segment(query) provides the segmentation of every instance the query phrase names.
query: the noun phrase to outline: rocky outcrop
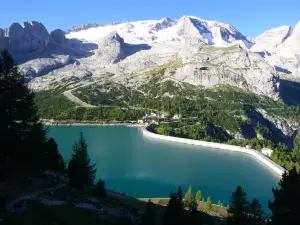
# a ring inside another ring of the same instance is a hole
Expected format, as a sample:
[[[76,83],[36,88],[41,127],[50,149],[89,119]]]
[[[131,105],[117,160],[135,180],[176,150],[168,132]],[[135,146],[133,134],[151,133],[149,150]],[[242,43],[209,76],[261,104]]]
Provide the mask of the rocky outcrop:
[[[53,31],[50,34],[50,40],[55,43],[60,45],[64,45],[67,44],[68,40],[65,36],[65,35],[64,31],[60,30],[61,29],[57,29]]]
[[[12,24],[8,30],[7,35],[9,39],[9,44],[8,49],[13,52],[23,53],[38,52],[43,52],[48,45],[50,39],[49,34],[47,30],[41,23],[33,21],[34,22],[25,22],[22,27],[20,24],[16,23]]]
[[[149,31],[152,32],[156,32],[160,30],[168,28],[174,26],[176,23],[177,22],[167,17],[164,17],[163,19],[158,22],[154,24],[151,24],[149,27]]]
[[[283,43],[290,35],[292,31],[291,27],[289,26],[283,26],[269,30],[265,32],[259,36],[254,40],[255,44],[255,45],[252,46],[251,50],[257,52],[261,52],[266,51],[270,53],[274,53],[277,47]]]
[[[268,64],[264,60],[261,56],[255,53],[249,53],[246,51],[237,47],[235,48],[216,48],[208,46],[204,47],[201,47],[199,52],[187,51],[187,50],[182,53],[182,59],[184,66],[176,71],[175,76],[176,79],[196,85],[208,87],[220,84],[226,84],[236,86],[260,95],[266,95],[276,99],[278,98],[279,84],[279,77],[275,70]]]
[[[29,80],[33,78],[41,76],[72,63],[74,60],[69,56],[65,56],[63,57],[55,58],[45,57],[31,60],[23,64],[19,67],[20,71],[25,77],[25,78]]]
[[[95,23],[91,23],[93,24],[85,24],[73,26],[67,30],[67,33],[76,32],[77,32],[91,28],[93,28],[101,26],[102,25]]]
[[[5,36],[5,31],[4,30],[0,28],[0,38],[6,37]]]
[[[124,46],[125,44],[123,39],[119,35],[116,31],[113,31],[103,38],[100,43],[96,52],[95,56],[97,59],[97,61],[102,62],[100,63],[108,65],[110,64],[114,64],[118,62],[124,58],[125,57]]]
[[[245,42],[250,44],[250,41],[233,27],[231,25],[218,22],[214,21],[208,21],[200,19],[200,18],[184,16],[178,22],[177,35],[182,36],[195,37],[200,39],[206,43],[209,44],[225,45],[229,43],[234,43],[237,41],[242,40]]]

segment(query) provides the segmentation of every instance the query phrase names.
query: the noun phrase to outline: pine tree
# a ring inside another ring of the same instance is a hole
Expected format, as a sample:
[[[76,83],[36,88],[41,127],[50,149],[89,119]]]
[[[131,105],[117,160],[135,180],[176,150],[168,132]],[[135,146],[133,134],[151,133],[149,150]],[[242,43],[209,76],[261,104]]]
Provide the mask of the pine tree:
[[[170,198],[165,212],[163,216],[162,225],[180,225],[184,224],[185,218],[185,213],[183,208],[182,199],[180,201],[180,198],[181,188],[178,188],[178,190],[177,194],[175,194],[171,192],[170,194]]]
[[[68,168],[68,172],[70,185],[76,188],[83,188],[88,186],[93,185],[95,177],[96,170],[95,168],[95,164],[91,164],[91,161],[88,155],[87,144],[84,138],[82,133],[81,132],[79,140],[74,144],[73,149],[72,158],[69,164]]]
[[[153,204],[149,198],[148,204],[147,202],[146,210],[142,218],[142,222],[141,225],[154,225],[155,223],[155,219],[153,209]]]
[[[99,198],[105,197],[106,195],[105,185],[104,180],[103,182],[100,178],[96,185],[95,192],[95,196],[97,196]]]
[[[213,206],[211,197],[208,197],[207,200],[205,207],[205,211],[209,212],[213,211],[214,207]]]
[[[202,201],[203,200],[203,196],[201,191],[199,189],[196,193],[196,200],[198,201]]]
[[[262,206],[257,199],[253,199],[250,203],[248,209],[249,214],[250,214],[256,217],[262,217],[263,213]]]
[[[230,215],[228,218],[228,224],[245,224],[247,220],[247,217],[245,213],[248,209],[248,203],[246,193],[241,186],[237,186],[236,190],[232,193],[232,196],[229,204],[229,208],[228,211]]]
[[[47,143],[46,145],[45,158],[45,164],[46,168],[53,170],[55,172],[60,173],[64,173],[65,169],[65,164],[63,158],[59,152],[58,150],[58,146],[54,139],[52,138],[50,138]]]
[[[300,224],[300,196],[299,192],[300,188],[300,176],[297,172],[295,167],[292,170],[283,174],[282,178],[279,183],[280,188],[273,188],[274,201],[269,203],[269,207],[272,212],[271,224],[274,225],[284,224],[293,225]]]
[[[193,194],[192,186],[190,186],[186,194],[185,193],[184,204],[185,208],[187,208],[191,211],[197,210],[197,203]]]
[[[0,154],[0,163],[6,163],[11,168],[25,167],[30,170],[35,171],[39,171],[43,166],[44,150],[47,139],[46,136],[46,132],[39,120],[34,102],[34,94],[29,90],[25,84],[23,76],[18,72],[18,68],[14,65],[14,61],[7,51],[3,51],[0,57],[0,97],[1,101],[0,108],[0,139],[2,146]]]

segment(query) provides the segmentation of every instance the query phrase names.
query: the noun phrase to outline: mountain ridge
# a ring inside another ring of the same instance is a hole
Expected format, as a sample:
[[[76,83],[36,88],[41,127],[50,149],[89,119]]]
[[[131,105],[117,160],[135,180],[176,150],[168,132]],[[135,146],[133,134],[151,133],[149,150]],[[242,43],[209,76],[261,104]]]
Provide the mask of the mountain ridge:
[[[283,60],[293,64],[288,66],[294,69],[286,68],[286,64],[277,61],[277,57],[283,55],[277,51],[282,44],[291,42],[291,45],[298,45],[291,37],[297,40],[298,34],[297,30],[289,27],[279,28],[279,34],[283,28],[286,34],[278,40],[273,41],[273,37],[278,33],[270,31],[254,40],[255,43],[231,25],[216,21],[205,20],[192,16],[184,16],[177,21],[166,17],[159,20],[153,20],[119,23],[112,23],[104,25],[97,24],[75,27],[73,32],[67,33],[58,29],[49,33],[45,27],[39,22],[25,22],[22,26],[16,22],[10,28],[0,31],[0,48],[9,50],[20,65],[21,70],[29,82],[30,87],[37,90],[47,89],[58,83],[67,85],[75,80],[80,85],[86,77],[100,78],[106,73],[112,73],[118,81],[124,84],[130,74],[135,74],[132,81],[136,83],[146,82],[143,70],[145,70],[165,64],[177,57],[184,63],[173,72],[172,79],[205,87],[209,87],[220,84],[227,84],[239,87],[260,95],[266,95],[278,100],[279,78],[279,72],[294,75],[299,65],[298,60],[293,51],[288,57],[295,57],[292,59]],[[275,47],[274,54],[268,52],[264,47],[270,45]],[[268,42],[258,48],[259,43],[266,38]]]

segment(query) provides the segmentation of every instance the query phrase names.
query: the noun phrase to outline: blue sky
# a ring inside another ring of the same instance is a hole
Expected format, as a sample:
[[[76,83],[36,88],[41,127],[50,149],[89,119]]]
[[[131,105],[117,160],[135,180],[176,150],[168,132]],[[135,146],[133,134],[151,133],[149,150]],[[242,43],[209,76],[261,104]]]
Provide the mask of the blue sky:
[[[197,16],[204,19],[220,21],[231,24],[244,34],[250,37],[254,37],[260,34],[265,30],[283,25],[288,25],[295,26],[300,19],[300,0],[247,0],[249,1],[237,0],[169,0],[1,0],[0,27],[5,28],[9,27],[11,23],[35,20],[43,23],[50,31],[57,28],[66,29],[73,25],[92,22],[103,23],[118,21],[131,21],[151,19],[159,19],[165,16],[172,18],[179,18],[184,15],[190,15]]]

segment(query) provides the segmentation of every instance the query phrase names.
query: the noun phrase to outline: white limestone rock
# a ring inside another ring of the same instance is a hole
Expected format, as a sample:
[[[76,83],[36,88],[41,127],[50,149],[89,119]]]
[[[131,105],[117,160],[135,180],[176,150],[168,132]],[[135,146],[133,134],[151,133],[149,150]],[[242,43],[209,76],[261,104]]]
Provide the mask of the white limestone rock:
[[[243,49],[237,48],[232,50],[224,49],[212,49],[209,46],[202,49],[199,52],[191,54],[191,52],[184,52],[182,58],[184,66],[176,71],[175,78],[178,80],[201,86],[208,87],[220,84],[226,84],[236,86],[260,95],[266,95],[274,99],[278,99],[279,83],[279,77],[275,70],[268,64],[264,60],[261,56],[255,53],[249,53]]]
[[[124,46],[124,41],[115,30],[103,38],[99,44],[98,49],[95,53],[95,57],[99,63],[103,64],[107,64],[106,65],[118,63],[120,61],[125,57]]]

